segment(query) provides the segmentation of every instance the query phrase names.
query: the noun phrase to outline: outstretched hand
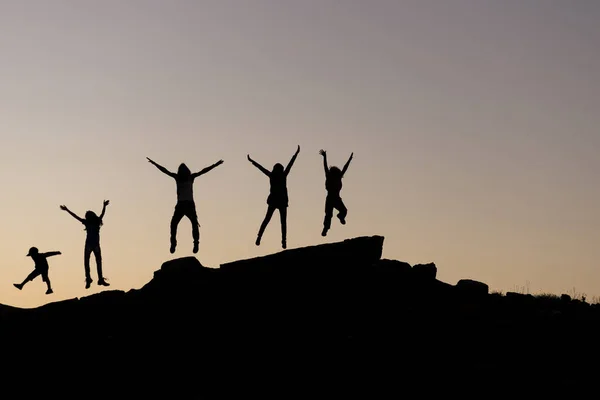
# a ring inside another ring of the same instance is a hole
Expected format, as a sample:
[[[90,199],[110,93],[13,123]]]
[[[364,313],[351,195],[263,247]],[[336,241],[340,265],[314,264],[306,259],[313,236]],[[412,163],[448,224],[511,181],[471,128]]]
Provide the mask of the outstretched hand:
[[[103,205],[105,206],[109,205],[109,200],[104,200]]]
[[[148,157],[145,158],[149,161],[147,162],[149,162],[153,164],[155,164],[155,162]]]
[[[220,160],[219,161],[215,163],[215,166],[221,165],[224,161],[222,159]]]
[[[296,153],[297,155],[300,151],[300,146],[298,145],[297,148]]]
[[[353,157],[353,151],[350,156],[350,159],[354,158]]]
[[[60,205],[60,209],[66,211],[67,209],[68,208],[64,205]]]
[[[326,151],[322,149],[319,151],[319,154],[325,157],[326,155]]]
[[[247,156],[248,161],[252,162],[252,160],[249,154]]]

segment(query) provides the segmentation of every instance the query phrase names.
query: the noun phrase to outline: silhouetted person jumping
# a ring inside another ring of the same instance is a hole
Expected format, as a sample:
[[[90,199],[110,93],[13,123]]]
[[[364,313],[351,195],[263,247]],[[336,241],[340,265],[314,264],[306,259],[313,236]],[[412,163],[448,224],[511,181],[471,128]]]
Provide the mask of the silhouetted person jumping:
[[[89,263],[91,254],[94,254],[96,262],[98,279],[98,285],[105,286],[109,286],[109,284],[103,276],[102,267],[102,260],[100,244],[100,237],[99,233],[100,229],[103,224],[103,218],[109,201],[105,200],[103,203],[103,207],[100,216],[89,210],[85,214],[85,219],[81,218],[75,214],[64,205],[59,206],[61,209],[68,212],[72,216],[83,224],[87,233],[84,250],[84,263],[86,283],[85,289],[88,289],[93,281],[90,274],[90,267]]]
[[[270,172],[258,163],[251,159],[250,155],[247,156],[249,161],[270,179],[270,193],[267,199],[268,208],[263,221],[259,229],[255,244],[259,247],[262,236],[275,210],[279,210],[281,223],[282,249],[286,249],[287,213],[288,202],[287,181],[287,177],[295,161],[300,150],[300,145],[297,150],[289,162],[285,170],[282,164],[276,163]]]
[[[210,171],[214,168],[222,164],[224,160],[220,160],[196,173],[191,172],[184,162],[179,165],[177,173],[170,172],[165,168],[147,157],[147,160],[162,172],[175,179],[177,187],[177,203],[170,224],[170,253],[174,253],[176,249],[177,243],[176,239],[178,224],[184,216],[188,217],[192,225],[193,249],[193,253],[198,253],[199,237],[199,226],[193,194],[193,183],[196,178]]]
[[[27,255],[32,258],[35,264],[34,271],[30,273],[22,283],[13,285],[21,291],[26,283],[31,281],[41,274],[43,280],[47,285],[47,289],[46,294],[52,294],[53,292],[48,274],[49,267],[48,265],[47,258],[55,255],[59,255],[62,253],[59,251],[54,251],[43,253],[39,253],[39,250],[35,247],[31,247]]]
[[[347,215],[347,209],[340,195],[342,187],[342,179],[353,157],[353,152],[341,171],[337,166],[328,167],[326,151],[320,150],[319,154],[323,155],[323,161],[326,178],[325,187],[326,185],[327,195],[325,205],[325,216],[323,226],[322,236],[326,236],[328,231],[330,228],[334,208],[339,211],[337,215],[342,225],[346,223],[345,219]]]

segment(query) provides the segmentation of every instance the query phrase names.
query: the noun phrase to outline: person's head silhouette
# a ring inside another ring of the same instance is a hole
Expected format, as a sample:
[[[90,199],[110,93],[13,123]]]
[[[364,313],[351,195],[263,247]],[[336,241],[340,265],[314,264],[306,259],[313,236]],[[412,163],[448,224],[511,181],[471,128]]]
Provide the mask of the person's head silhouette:
[[[283,174],[284,172],[284,168],[282,164],[281,163],[277,163],[273,166],[272,173],[273,175],[277,175],[278,176]]]
[[[28,254],[25,256],[33,256],[38,254],[39,252],[38,248],[34,247],[31,247],[29,250]]]
[[[335,166],[333,166],[329,168],[329,177],[333,179],[341,179],[342,175],[342,174],[341,170],[337,167]]]
[[[192,175],[190,170],[185,163],[181,163],[178,168],[178,170],[177,175],[182,178],[186,178]]]
[[[94,212],[90,210],[88,210],[85,214],[85,219],[86,223],[98,225],[102,225],[102,222],[99,216]]]

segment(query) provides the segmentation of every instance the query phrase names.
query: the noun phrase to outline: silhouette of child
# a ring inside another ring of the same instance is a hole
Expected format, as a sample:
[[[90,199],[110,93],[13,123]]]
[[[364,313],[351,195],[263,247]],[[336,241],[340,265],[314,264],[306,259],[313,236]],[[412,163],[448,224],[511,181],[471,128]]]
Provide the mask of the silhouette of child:
[[[106,280],[103,276],[102,267],[102,260],[100,244],[100,236],[99,234],[100,228],[103,224],[103,218],[109,201],[105,200],[103,203],[103,208],[100,217],[93,212],[88,210],[85,214],[85,219],[81,218],[75,214],[64,205],[59,206],[61,209],[68,212],[72,216],[83,224],[87,233],[84,250],[84,264],[86,283],[85,289],[88,289],[93,281],[90,274],[90,267],[89,263],[91,254],[94,254],[96,262],[98,279],[98,285],[105,286],[109,286]]]
[[[193,194],[193,183],[196,178],[210,171],[214,168],[222,164],[224,160],[220,160],[198,172],[192,174],[185,163],[181,163],[176,174],[168,170],[147,157],[148,161],[155,166],[162,172],[175,179],[177,187],[177,201],[173,215],[170,224],[170,253],[174,254],[177,244],[176,238],[178,225],[184,216],[188,217],[192,225],[193,249],[193,253],[198,253],[199,237],[199,226]]]
[[[53,292],[48,274],[49,267],[48,265],[47,258],[55,255],[59,255],[62,253],[59,251],[54,251],[43,253],[39,253],[39,250],[35,247],[31,247],[28,252],[27,256],[32,258],[35,264],[34,271],[29,274],[21,284],[15,283],[14,285],[17,289],[22,290],[25,284],[31,281],[39,275],[41,275],[43,280],[47,285],[47,289],[46,294],[52,294]]]
[[[297,150],[284,170],[282,163],[277,163],[270,172],[252,159],[249,154],[247,157],[249,161],[269,178],[270,182],[270,193],[267,199],[268,208],[263,221],[259,229],[255,244],[259,247],[262,236],[275,210],[279,210],[281,223],[282,248],[286,250],[287,212],[288,202],[287,177],[293,165],[300,150],[300,145]]]
[[[327,164],[327,156],[325,150],[320,150],[319,154],[323,155],[323,161],[326,178],[325,187],[326,185],[327,195],[325,205],[325,216],[323,224],[322,236],[326,236],[328,231],[330,228],[334,208],[339,211],[337,215],[342,225],[346,223],[345,219],[347,215],[347,209],[340,195],[342,187],[342,179],[353,157],[353,152],[341,171],[338,167],[333,166],[329,168]]]

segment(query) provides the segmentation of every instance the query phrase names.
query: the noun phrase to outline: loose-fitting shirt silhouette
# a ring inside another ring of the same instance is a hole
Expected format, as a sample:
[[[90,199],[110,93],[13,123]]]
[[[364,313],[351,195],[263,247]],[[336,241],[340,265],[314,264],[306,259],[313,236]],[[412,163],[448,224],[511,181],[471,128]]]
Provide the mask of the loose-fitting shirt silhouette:
[[[86,246],[93,247],[99,245],[100,239],[99,234],[100,228],[100,224],[96,223],[89,222],[84,220],[83,224],[86,228],[87,235],[86,236]]]
[[[33,260],[35,264],[35,269],[40,271],[43,272],[48,272],[49,266],[47,261],[47,257],[52,254],[44,253],[39,253],[35,254],[32,254],[31,257]]]
[[[272,173],[269,178],[270,178],[270,193],[267,200],[267,204],[277,208],[287,207],[288,203],[287,178],[285,173],[277,174]]]
[[[193,189],[194,177],[190,176],[185,178],[177,177],[175,178],[177,186],[177,198],[178,202],[187,201],[194,201],[193,194]]]
[[[339,197],[342,187],[342,179],[341,175],[336,176],[331,173],[331,172],[327,174],[325,185],[328,195],[333,196]]]

